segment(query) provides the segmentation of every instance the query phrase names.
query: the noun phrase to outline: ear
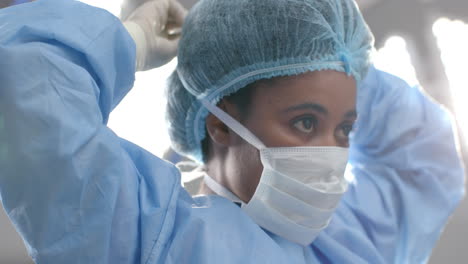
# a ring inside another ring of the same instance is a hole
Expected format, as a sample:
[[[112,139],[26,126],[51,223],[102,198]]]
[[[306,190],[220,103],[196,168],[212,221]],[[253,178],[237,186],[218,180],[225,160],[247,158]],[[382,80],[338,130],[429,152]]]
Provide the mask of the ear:
[[[231,140],[231,133],[233,133],[224,123],[211,113],[209,113],[206,119],[206,128],[207,132],[213,143],[219,145],[223,147],[229,147]],[[232,105],[230,108],[227,104],[223,99],[218,105],[218,107],[227,113],[232,115]],[[226,110],[229,108],[230,111]]]

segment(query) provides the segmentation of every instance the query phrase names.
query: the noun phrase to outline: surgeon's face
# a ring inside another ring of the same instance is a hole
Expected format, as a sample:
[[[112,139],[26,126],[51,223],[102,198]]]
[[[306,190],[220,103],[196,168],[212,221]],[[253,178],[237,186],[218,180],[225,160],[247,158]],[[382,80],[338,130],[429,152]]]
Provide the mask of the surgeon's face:
[[[337,71],[328,70],[307,73],[297,76],[276,78],[259,82],[254,89],[248,113],[245,117],[239,117],[239,112],[235,110],[235,106],[225,101],[228,113],[236,117],[268,147],[305,146],[330,146],[349,147],[349,135],[356,117],[356,84],[354,78]],[[232,132],[230,138],[226,163],[227,184],[230,190],[247,203],[253,195],[257,186],[263,169],[258,150]]]

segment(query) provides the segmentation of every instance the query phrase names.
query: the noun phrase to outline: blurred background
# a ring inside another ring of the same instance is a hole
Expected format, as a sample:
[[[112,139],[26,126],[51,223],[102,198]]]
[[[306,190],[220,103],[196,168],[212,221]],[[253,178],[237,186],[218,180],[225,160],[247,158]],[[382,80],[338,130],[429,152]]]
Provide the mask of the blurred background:
[[[375,35],[377,52],[374,60],[377,67],[400,77],[413,85],[421,85],[427,93],[450,110],[457,120],[461,151],[466,166],[468,163],[467,154],[468,123],[468,94],[468,17],[468,0],[357,0],[367,22]],[[137,73],[135,87],[115,110],[110,117],[109,126],[120,136],[129,140],[162,157],[169,147],[169,137],[164,126],[165,96],[164,97],[165,80],[176,66],[176,59],[163,67],[142,73]],[[452,217],[435,249],[429,262],[431,264],[468,263],[468,199],[465,199]],[[0,212],[0,264],[19,264],[32,263],[27,254],[22,241],[10,223],[2,208]],[[81,0],[81,1],[107,10],[117,16],[126,16],[133,8],[147,0]],[[0,0],[0,9],[14,3],[19,4],[29,0]],[[197,0],[179,0],[188,8],[193,6]],[[152,118],[152,122],[148,122],[148,118]]]

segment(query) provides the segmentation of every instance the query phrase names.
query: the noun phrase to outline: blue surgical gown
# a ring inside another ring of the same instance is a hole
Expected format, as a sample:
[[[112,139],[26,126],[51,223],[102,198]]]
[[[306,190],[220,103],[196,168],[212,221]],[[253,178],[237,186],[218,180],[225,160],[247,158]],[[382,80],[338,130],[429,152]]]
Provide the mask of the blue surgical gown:
[[[374,69],[359,87],[358,105],[359,119],[351,148],[350,163],[354,179],[328,226],[311,245],[304,247],[265,231],[255,223],[235,204],[219,196],[192,197],[181,187],[179,171],[173,166],[132,143],[118,137],[106,124],[110,113],[132,87],[134,81],[135,45],[118,19],[105,11],[71,0],[41,0],[0,10],[0,193],[5,210],[24,240],[29,254],[38,263],[317,263],[421,263],[427,259],[448,218],[463,196],[464,174],[458,155],[450,116],[441,107],[430,100],[417,89],[392,76]]]

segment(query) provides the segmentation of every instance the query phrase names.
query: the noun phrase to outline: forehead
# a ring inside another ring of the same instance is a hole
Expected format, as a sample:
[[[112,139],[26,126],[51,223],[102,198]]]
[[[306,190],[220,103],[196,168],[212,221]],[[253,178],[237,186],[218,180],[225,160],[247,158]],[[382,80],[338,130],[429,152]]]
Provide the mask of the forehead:
[[[344,73],[331,70],[315,71],[293,76],[278,77],[258,82],[253,96],[253,100],[257,105],[268,106],[275,106],[280,107],[298,103],[309,102],[319,103],[328,107],[340,105],[344,108],[354,108],[356,101],[356,83],[353,77],[349,76]]]

